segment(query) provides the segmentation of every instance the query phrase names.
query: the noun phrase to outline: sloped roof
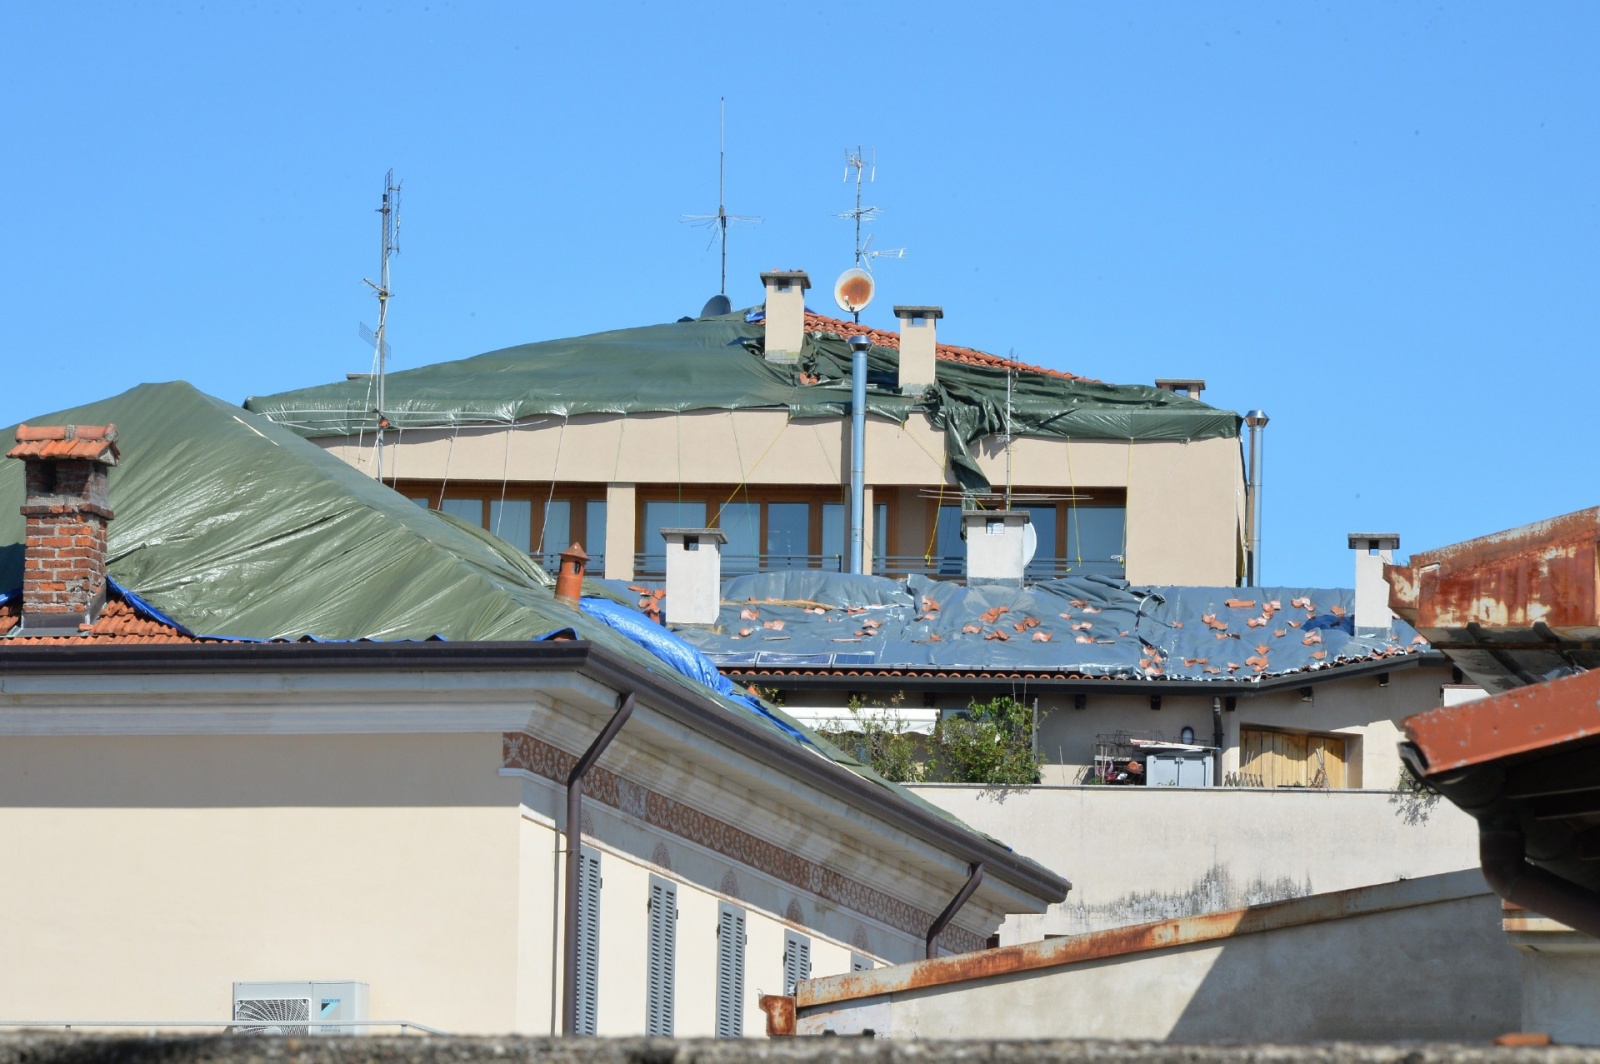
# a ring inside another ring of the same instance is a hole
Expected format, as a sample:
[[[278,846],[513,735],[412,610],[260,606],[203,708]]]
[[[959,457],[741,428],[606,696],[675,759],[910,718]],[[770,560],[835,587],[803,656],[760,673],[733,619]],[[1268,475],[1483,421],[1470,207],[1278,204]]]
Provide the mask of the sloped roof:
[[[1067,380],[1079,380],[1094,383],[1100,383],[1092,378],[1022,362],[972,348],[937,342],[934,355],[938,360],[1035,374]],[[805,329],[846,339],[855,335],[867,335],[873,346],[898,351],[900,340],[898,332],[879,329],[830,317],[807,310],[804,315]]]
[[[1099,576],[1063,577],[1022,588],[940,582],[916,575],[904,580],[813,571],[787,571],[739,577],[724,583],[722,611],[715,627],[685,627],[681,633],[730,676],[744,680],[777,676],[871,676],[1251,682],[1317,671],[1341,665],[1406,658],[1429,650],[1425,641],[1401,621],[1382,636],[1354,633],[1353,592],[1347,589],[1274,588],[1142,587]]]
[[[876,785],[882,797],[985,839],[954,816],[879,776],[870,767],[770,706],[736,692],[706,664],[715,688],[686,673],[680,658],[647,649],[606,622],[556,599],[527,557],[483,530],[418,506],[286,429],[179,383],[141,385],[118,396],[35,419],[52,424],[117,424],[123,456],[108,480],[108,498],[117,516],[108,527],[107,569],[115,587],[99,619],[86,635],[47,640],[26,637],[14,620],[25,542],[23,462],[0,461],[0,660],[12,649],[133,642],[446,640],[464,642],[541,640],[566,631],[640,667],[788,746],[797,758],[820,757]],[[1014,866],[1060,881],[1023,858]]]
[[[766,329],[757,312],[740,313],[534,343],[390,374],[386,379],[383,418],[397,430],[512,424],[531,417],[675,412],[764,408],[787,410],[791,417],[842,417],[849,414],[851,353],[841,331],[855,331],[846,323],[814,316],[797,365],[768,362],[762,356]],[[1104,384],[946,345],[932,384],[920,395],[902,395],[897,387],[898,340],[892,334],[875,333],[884,343],[868,350],[868,413],[901,422],[919,410],[944,433],[947,455],[963,488],[985,491],[990,487],[969,448],[979,440],[1006,431],[1007,378],[1010,374],[1010,427],[1015,434],[1064,438],[1186,441],[1239,435],[1239,415],[1153,386]],[[344,436],[372,430],[376,424],[374,384],[356,379],[245,400],[245,407],[310,438]]]

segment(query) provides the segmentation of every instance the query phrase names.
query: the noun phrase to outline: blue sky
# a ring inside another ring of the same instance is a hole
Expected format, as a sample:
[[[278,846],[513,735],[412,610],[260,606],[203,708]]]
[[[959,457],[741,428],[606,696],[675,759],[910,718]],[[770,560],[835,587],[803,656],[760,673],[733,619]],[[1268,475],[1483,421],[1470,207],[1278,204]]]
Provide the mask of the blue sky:
[[[1218,406],[1268,411],[1263,575],[1286,584],[1349,584],[1346,531],[1399,531],[1404,554],[1600,502],[1587,458],[1600,311],[1600,4],[1245,4],[251,4],[6,5],[0,9],[0,308],[0,425],[118,392],[142,381],[181,379],[234,402],[367,369],[357,324],[375,322],[376,203],[387,167],[404,179],[404,224],[390,321],[397,368],[462,357],[510,344],[672,319],[696,311],[717,288],[717,251],[679,215],[716,209],[717,98],[728,97],[728,209],[765,219],[734,231],[728,270],[735,305],[759,302],[759,270],[802,267],[824,283],[852,261],[844,149],[876,149],[876,245],[908,248],[908,258],[878,263],[879,300],[863,320],[891,328],[893,303],[943,304],[941,338],[1116,382],[1198,375]]]

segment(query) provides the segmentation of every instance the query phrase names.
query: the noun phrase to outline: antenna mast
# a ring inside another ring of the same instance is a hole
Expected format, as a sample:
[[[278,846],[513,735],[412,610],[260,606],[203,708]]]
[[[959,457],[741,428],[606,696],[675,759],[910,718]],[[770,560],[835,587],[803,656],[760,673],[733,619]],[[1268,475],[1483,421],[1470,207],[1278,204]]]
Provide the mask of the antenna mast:
[[[726,296],[727,254],[727,236],[730,223],[758,223],[762,221],[762,217],[731,215],[725,209],[725,96],[719,99],[719,178],[718,209],[716,214],[684,215],[679,218],[683,222],[707,227],[714,231],[713,243],[720,239],[721,251],[720,294]]]
[[[1009,512],[1012,507],[1012,408],[1013,370],[1008,366],[1006,373],[1005,445],[1006,461],[1006,479],[1004,503],[1004,509]]]
[[[879,207],[863,204],[863,183],[875,182],[875,149],[870,160],[859,145],[854,151],[847,150],[844,180],[848,183],[851,179],[853,170],[855,189],[855,207],[836,216],[854,222],[855,235],[854,254],[855,267],[871,271],[872,260],[878,258],[904,259],[906,248],[871,250],[872,236],[862,239],[862,223],[873,221],[881,212]],[[853,313],[854,321],[859,322],[859,310]]]
[[[388,426],[385,414],[386,357],[389,349],[385,341],[387,304],[392,293],[390,286],[390,256],[399,252],[398,238],[400,225],[399,214],[401,185],[395,179],[392,167],[386,174],[380,208],[381,240],[380,279],[376,282],[364,278],[365,283],[374,289],[379,303],[378,324],[373,336],[374,348],[374,375],[376,386],[376,477],[382,483],[383,467],[384,430]]]

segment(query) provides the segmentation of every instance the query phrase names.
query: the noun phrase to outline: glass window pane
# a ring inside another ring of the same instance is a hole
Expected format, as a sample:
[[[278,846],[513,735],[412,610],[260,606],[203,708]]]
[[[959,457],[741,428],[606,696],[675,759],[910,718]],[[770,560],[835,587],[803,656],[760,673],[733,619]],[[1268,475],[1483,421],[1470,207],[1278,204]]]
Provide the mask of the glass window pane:
[[[1066,562],[1075,571],[1123,577],[1126,563],[1122,559],[1126,511],[1124,507],[1074,507],[1069,510],[1067,556]]]
[[[532,503],[528,500],[490,500],[489,531],[524,553],[530,550]]]
[[[767,505],[766,567],[770,569],[791,568],[806,568],[808,560],[809,542],[810,503],[802,502],[774,502]]]
[[[723,545],[722,568],[725,575],[739,575],[759,571],[759,558],[760,503],[737,501],[728,503],[722,510],[719,519],[719,526],[727,537],[727,542]]]
[[[665,564],[664,543],[659,532],[663,528],[706,528],[707,508],[704,500],[650,500],[645,503],[643,542],[639,545],[643,571],[640,575],[662,576]]]
[[[431,498],[421,497],[411,497],[410,501],[411,501],[424,508],[431,508],[432,502]]]
[[[934,566],[937,573],[944,575],[961,575],[964,571],[965,550],[961,535],[961,521],[962,507],[958,505],[941,505],[938,509],[936,529]]]
[[[873,543],[872,550],[874,559],[881,559],[887,557],[888,527],[888,504],[880,502],[874,505]],[[878,565],[875,570],[882,567]]]
[[[589,569],[597,573],[604,572],[604,563],[607,505],[605,499],[590,499],[585,502],[585,533],[583,547],[590,558]]]
[[[848,570],[848,509],[844,503],[827,502],[822,504],[822,521],[821,568],[842,571]]]
[[[1057,508],[1053,505],[1041,506],[1026,506],[1017,508],[1029,513],[1030,521],[1037,539],[1037,548],[1032,562],[1027,569],[1027,577],[1034,580],[1048,579],[1058,574],[1056,544],[1057,522]]]
[[[441,511],[480,527],[484,526],[483,505],[481,498],[446,497],[440,507]]]
[[[541,537],[540,564],[552,569],[559,568],[559,554],[570,546],[573,541],[571,530],[571,502],[564,499],[552,499],[545,503],[541,503],[540,508],[543,514],[543,529]]]

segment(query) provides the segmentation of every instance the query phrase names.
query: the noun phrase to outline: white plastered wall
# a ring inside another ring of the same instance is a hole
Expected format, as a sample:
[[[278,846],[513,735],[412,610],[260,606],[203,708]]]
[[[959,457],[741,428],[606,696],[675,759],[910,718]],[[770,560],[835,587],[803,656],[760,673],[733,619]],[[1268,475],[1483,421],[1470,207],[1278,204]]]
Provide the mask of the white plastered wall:
[[[0,910],[12,915],[0,961],[0,996],[6,1020],[229,1020],[234,980],[355,980],[369,983],[371,1018],[410,1020],[452,1031],[502,1032],[513,1025],[517,990],[518,888],[516,783],[498,778],[500,735],[52,737],[7,737],[0,745],[0,838],[5,838],[7,873],[0,877]]]

